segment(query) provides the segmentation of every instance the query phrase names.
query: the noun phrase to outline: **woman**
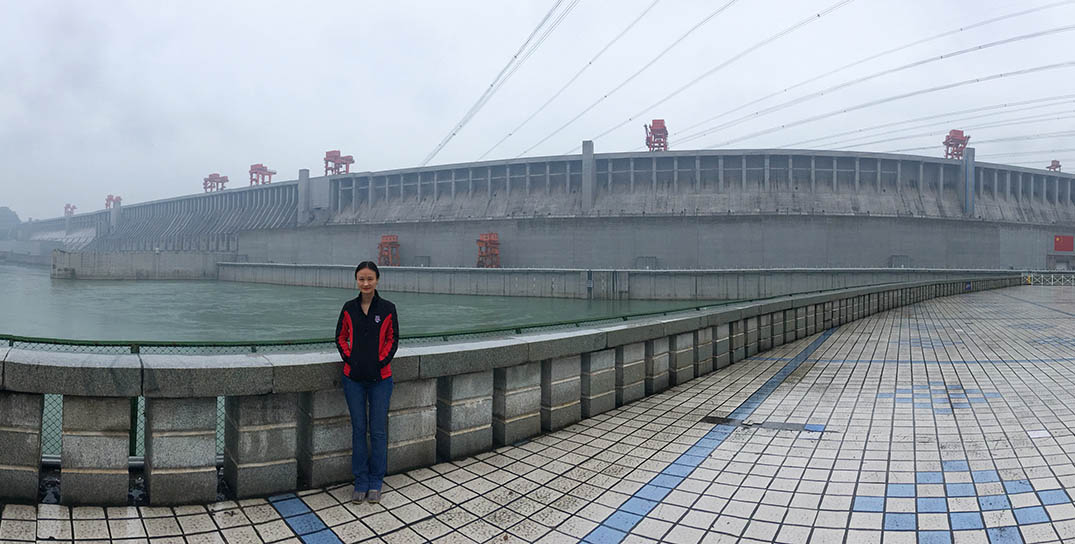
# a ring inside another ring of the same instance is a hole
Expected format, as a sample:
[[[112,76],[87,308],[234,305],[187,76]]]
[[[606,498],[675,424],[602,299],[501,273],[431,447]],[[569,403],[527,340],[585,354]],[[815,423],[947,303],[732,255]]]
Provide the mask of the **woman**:
[[[387,467],[387,417],[393,384],[390,364],[397,349],[399,336],[398,320],[395,305],[380,297],[376,290],[379,279],[379,269],[373,262],[365,261],[356,266],[355,275],[359,296],[345,303],[340,314],[336,330],[336,343],[343,362],[343,388],[350,413],[353,430],[352,445],[352,470],[355,479],[352,502],[380,502],[383,480]],[[367,451],[367,427],[369,431],[369,447]]]

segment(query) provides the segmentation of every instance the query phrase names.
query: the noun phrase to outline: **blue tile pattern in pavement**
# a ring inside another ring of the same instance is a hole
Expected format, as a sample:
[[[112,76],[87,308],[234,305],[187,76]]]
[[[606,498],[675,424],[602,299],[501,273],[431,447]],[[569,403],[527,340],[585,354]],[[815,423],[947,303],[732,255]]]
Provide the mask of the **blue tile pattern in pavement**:
[[[342,540],[326,526],[317,513],[313,512],[305,502],[292,493],[270,497],[268,501],[282,517],[290,529],[306,544],[342,544]]]
[[[635,493],[631,499],[582,539],[592,544],[618,543],[624,539],[634,525],[626,526],[624,518],[620,517],[609,523],[618,514],[625,511],[637,514],[640,520],[655,507],[711,454],[737,427],[730,424],[718,424],[657,476]],[[828,329],[821,334],[733,411],[729,414],[728,419],[741,421],[747,419],[756,408],[772,394],[789,375],[834,333],[836,329]],[[823,430],[823,426],[814,425],[814,429]]]

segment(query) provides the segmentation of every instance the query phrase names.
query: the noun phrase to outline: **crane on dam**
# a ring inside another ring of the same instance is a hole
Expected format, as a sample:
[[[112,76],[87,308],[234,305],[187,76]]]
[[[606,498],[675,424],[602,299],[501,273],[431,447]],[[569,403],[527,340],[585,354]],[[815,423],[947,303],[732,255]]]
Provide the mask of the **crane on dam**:
[[[203,179],[203,188],[206,193],[210,192],[221,191],[225,190],[225,184],[229,181],[228,176],[222,176],[218,173],[212,173],[207,177]]]
[[[381,241],[378,245],[378,266],[400,266],[399,251],[400,245],[398,239],[398,235],[382,235]]]
[[[342,156],[340,150],[331,150],[326,152],[324,159],[325,173],[326,176],[344,173],[349,173],[349,168],[355,161],[352,155]]]
[[[77,208],[78,207],[69,203],[64,205],[64,216],[67,217],[73,216]]]
[[[105,209],[111,209],[115,207],[119,207],[123,201],[121,196],[109,194],[105,200]]]
[[[948,134],[943,142],[945,146],[945,158],[950,159],[962,159],[965,150],[970,140],[970,135],[965,135],[963,130],[952,129]]]
[[[1046,169],[1050,171],[1060,172],[1062,168],[1059,160],[1052,160],[1050,165],[1046,166]]]
[[[271,184],[271,177],[277,173],[276,171],[268,169],[264,164],[258,163],[250,166],[249,174],[250,176],[250,186]]]
[[[498,233],[494,232],[480,234],[477,241],[478,249],[478,254],[476,267],[481,268],[500,268],[500,261]]]
[[[648,125],[644,125],[646,136],[646,145],[649,151],[668,151],[668,132],[664,119],[655,119]]]

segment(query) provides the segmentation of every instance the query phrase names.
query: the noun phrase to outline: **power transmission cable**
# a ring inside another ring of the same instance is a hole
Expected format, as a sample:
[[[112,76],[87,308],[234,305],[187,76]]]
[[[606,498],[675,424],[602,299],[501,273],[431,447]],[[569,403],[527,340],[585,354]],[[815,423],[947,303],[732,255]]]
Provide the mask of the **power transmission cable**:
[[[610,96],[621,89],[644,72],[689,36],[718,15],[740,0],[730,0],[701,20],[660,52],[656,56],[627,78],[584,109],[554,131],[516,156],[518,158],[544,143],[565,129],[594,108]]]
[[[550,19],[563,2],[565,0],[556,0],[550,9],[507,63],[501,70],[479,98],[464,115],[463,117],[434,149],[426,157],[420,165],[424,166],[436,156],[482,107],[500,86],[501,79],[505,79],[505,74],[515,66],[519,58]]]
[[[557,91],[536,110],[532,113],[517,126],[510,131],[477,159],[482,160],[513,135],[525,126],[535,117],[543,111],[567,89],[596,61],[613,45],[617,42],[626,34],[661,1],[655,0],[647,7],[625,28],[603,47]]]
[[[741,105],[691,125],[677,132],[681,133],[686,132],[751,106],[792,90],[848,69],[909,48],[980,27],[1016,17],[1064,5],[1075,3],[1075,0],[1065,0],[984,20],[967,26],[963,26],[904,44],[858,60],[813,77],[747,103]]]
[[[1003,103],[956,111],[891,122],[818,137],[811,138],[779,146],[779,148],[796,148],[804,144],[813,144],[820,141],[828,140],[844,136],[887,129],[905,124],[941,118],[956,115],[1009,108],[1029,104],[1036,104],[1044,102],[1057,102],[1057,104],[1049,103],[1034,107],[1047,107],[1057,105],[1069,99],[1075,98],[1075,94],[1067,94],[1009,103]],[[1023,108],[1000,113],[1009,113],[1032,108]],[[869,137],[864,134],[858,137]]]
[[[1075,30],[1075,24],[1020,35],[990,42],[923,59],[870,74],[792,99],[734,119],[687,136],[679,137],[678,142],[686,142],[703,137],[713,132],[723,130],[802,103],[836,91],[841,90],[881,77],[929,64],[1003,45]]]
[[[1075,151],[1075,148],[1058,148],[1060,149],[1041,150],[995,153],[984,154],[975,158],[987,158],[1013,156],[1028,155],[1051,153],[1071,152]]]
[[[1050,121],[1073,119],[1075,115],[1060,116],[1056,118],[1055,113],[1051,113],[1044,115],[1038,115],[1008,120],[1003,122],[997,122],[980,125],[965,126],[965,130],[978,130],[1043,122]],[[923,133],[885,138],[841,147],[833,147],[832,150],[844,150],[882,143],[886,143],[894,141],[942,135],[947,134],[947,131],[933,131]]]
[[[1045,65],[1009,72],[1004,72],[990,75],[917,90],[870,101],[853,106],[832,111],[798,120],[793,122],[779,125],[744,135],[709,146],[707,148],[718,148],[752,138],[772,133],[835,116],[852,112],[903,99],[979,83],[1010,77],[1016,77],[1045,71],[1070,68],[1075,67],[1075,61],[1064,62]]]
[[[596,140],[612,132],[633,121],[637,118],[678,95],[701,81],[756,50],[793,32],[850,3],[855,0],[841,0],[827,8],[800,21],[754,44],[675,90],[669,94],[617,124],[590,139]],[[571,153],[575,151],[576,147],[566,153]]]
[[[581,0],[573,0],[557,17],[552,24],[546,26],[538,40],[532,45],[528,49],[505,76],[498,83],[494,92],[508,80],[522,65],[547,39],[552,32],[558,27],[571,11],[578,5]]]
[[[1075,131],[1057,131],[1059,132],[1044,133],[1028,135],[1015,136],[976,141],[975,145],[998,143],[1016,141],[1026,141],[1046,138],[1065,137],[1075,135]],[[937,149],[936,145],[932,146],[927,146],[886,151],[885,153],[901,153],[913,151],[919,151]]]

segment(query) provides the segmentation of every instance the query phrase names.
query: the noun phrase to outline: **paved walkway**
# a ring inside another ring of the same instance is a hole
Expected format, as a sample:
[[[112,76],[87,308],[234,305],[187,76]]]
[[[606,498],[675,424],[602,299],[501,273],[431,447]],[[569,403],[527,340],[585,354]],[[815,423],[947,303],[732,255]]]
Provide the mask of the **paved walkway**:
[[[277,497],[181,508],[78,508],[6,505],[0,525],[0,541],[123,539],[160,542],[422,542],[720,542],[989,543],[1075,541],[1075,288],[1034,286],[949,297],[883,313],[799,341],[549,435],[467,459],[389,477],[381,505],[349,504],[349,485]]]

